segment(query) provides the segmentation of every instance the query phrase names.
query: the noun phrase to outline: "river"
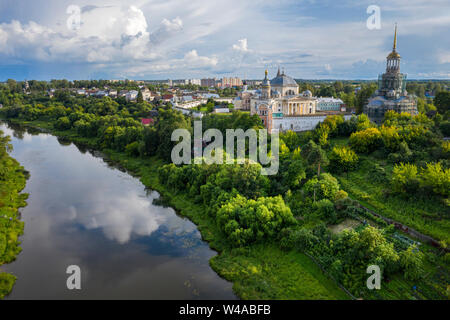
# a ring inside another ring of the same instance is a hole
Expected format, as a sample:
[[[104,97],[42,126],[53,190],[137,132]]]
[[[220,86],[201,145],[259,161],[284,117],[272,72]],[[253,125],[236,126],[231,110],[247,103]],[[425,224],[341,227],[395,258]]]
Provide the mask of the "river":
[[[25,225],[24,234],[21,238],[23,251],[18,255],[15,262],[2,266],[1,270],[15,274],[18,279],[8,299],[235,299],[231,283],[219,277],[209,266],[208,260],[216,254],[202,239],[195,225],[187,219],[177,215],[174,209],[153,204],[153,200],[159,198],[159,193],[147,190],[139,180],[106,163],[102,158],[71,143],[66,143],[49,134],[35,132],[0,122],[0,130],[11,136],[14,149],[11,155],[20,162],[31,175],[24,192],[29,193],[28,206],[20,210]],[[69,276],[66,272],[69,265],[78,265],[81,271],[81,290],[68,290],[66,283]]]

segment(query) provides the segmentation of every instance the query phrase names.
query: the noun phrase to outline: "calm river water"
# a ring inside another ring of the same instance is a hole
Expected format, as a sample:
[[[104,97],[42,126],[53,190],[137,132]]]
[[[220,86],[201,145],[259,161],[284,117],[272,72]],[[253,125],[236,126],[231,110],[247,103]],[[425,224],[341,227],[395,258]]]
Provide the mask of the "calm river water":
[[[3,270],[15,274],[18,278],[12,293],[7,299],[235,299],[230,283],[222,279],[209,267],[208,260],[215,254],[201,238],[196,226],[188,220],[177,215],[173,209],[154,205],[153,200],[159,197],[158,192],[146,190],[139,180],[107,164],[99,157],[72,144],[61,142],[52,135],[27,131],[0,122],[0,130],[11,136],[14,149],[12,155],[32,174],[24,191],[29,193],[28,206],[21,210],[25,226],[25,235],[21,237],[23,250],[15,262],[1,266]],[[66,268],[71,265],[78,265],[81,270],[81,290],[68,290],[66,284],[67,279]]]

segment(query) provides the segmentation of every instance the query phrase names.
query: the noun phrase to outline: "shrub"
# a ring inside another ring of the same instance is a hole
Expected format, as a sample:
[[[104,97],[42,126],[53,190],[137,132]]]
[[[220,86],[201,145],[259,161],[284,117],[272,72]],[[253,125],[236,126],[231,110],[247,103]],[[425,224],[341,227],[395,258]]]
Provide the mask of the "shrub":
[[[418,172],[417,167],[413,164],[407,164],[401,163],[395,166],[392,173],[392,179],[391,183],[394,191],[403,193],[416,191],[419,185]]]
[[[382,125],[380,129],[381,134],[383,143],[384,145],[388,150],[395,151],[398,149],[398,145],[400,144],[401,138],[399,134],[397,129],[393,126],[386,126]]]
[[[217,213],[217,223],[220,229],[226,234],[228,238],[234,246],[244,246],[252,242],[274,237],[284,228],[295,223],[295,220],[290,209],[286,205],[281,196],[273,197],[262,197],[255,200],[245,198],[239,195],[221,206]]]
[[[329,158],[329,162],[330,170],[334,172],[350,171],[356,168],[358,163],[359,158],[353,150],[346,146],[341,147],[334,147],[331,152]]]
[[[376,128],[369,128],[364,130],[353,133],[350,137],[350,144],[355,151],[362,153],[369,153],[373,151],[381,145],[382,139],[381,132]]]
[[[334,178],[331,174],[327,173],[321,173],[319,180],[315,177],[307,181],[304,186],[304,190],[309,197],[313,197],[315,192],[316,199],[321,199],[325,198],[330,200],[334,200],[339,189],[339,184],[336,178]]]
[[[428,163],[426,169],[422,169],[420,179],[420,185],[425,188],[429,188],[433,190],[434,193],[444,196],[450,195],[450,169],[443,169],[440,162],[434,164]]]
[[[400,264],[404,270],[404,275],[406,279],[412,280],[416,280],[420,278],[422,274],[423,255],[418,249],[415,245],[411,246],[400,254]]]
[[[55,128],[59,130],[67,130],[71,128],[71,122],[68,117],[62,117],[58,119],[55,124]]]
[[[136,157],[140,155],[139,148],[139,143],[136,141],[131,143],[125,146],[125,152],[130,156]]]

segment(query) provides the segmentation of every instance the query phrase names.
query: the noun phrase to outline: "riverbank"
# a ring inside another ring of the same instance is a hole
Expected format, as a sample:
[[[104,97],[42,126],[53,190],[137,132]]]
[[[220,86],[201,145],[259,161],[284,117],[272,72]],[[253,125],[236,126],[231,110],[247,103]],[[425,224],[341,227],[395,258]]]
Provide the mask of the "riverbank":
[[[196,224],[203,238],[219,254],[210,260],[211,267],[222,277],[233,282],[233,289],[237,296],[244,299],[348,299],[347,295],[330,279],[326,277],[318,267],[306,256],[297,252],[285,252],[279,249],[276,244],[264,245],[253,245],[244,249],[232,249],[218,228],[214,220],[207,215],[204,206],[193,203],[187,194],[181,193],[176,194],[159,183],[157,173],[158,168],[164,164],[162,160],[155,158],[136,158],[128,156],[124,153],[120,153],[109,150],[102,150],[106,161],[110,161],[125,169],[134,176],[139,178],[146,187],[157,191],[161,194],[164,203],[175,208],[180,215],[188,218]],[[88,147],[97,150],[97,142],[93,139],[82,138],[72,131],[55,131],[48,123],[40,122],[14,122],[44,129],[62,139],[74,142]]]
[[[20,219],[19,209],[27,205],[26,201],[28,195],[20,192],[25,188],[28,172],[14,159],[6,152],[6,145],[2,143],[2,135],[0,135],[0,300],[10,293],[16,280],[15,276],[9,273],[1,272],[1,265],[13,262],[21,251],[19,237],[23,234],[24,224]]]

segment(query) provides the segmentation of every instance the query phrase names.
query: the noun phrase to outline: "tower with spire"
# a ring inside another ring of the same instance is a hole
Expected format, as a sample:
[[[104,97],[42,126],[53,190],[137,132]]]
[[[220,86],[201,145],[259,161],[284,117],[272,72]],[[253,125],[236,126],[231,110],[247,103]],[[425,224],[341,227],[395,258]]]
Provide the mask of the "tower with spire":
[[[268,78],[268,71],[266,68],[265,73],[265,77],[262,83],[262,87],[261,92],[263,98],[266,99],[270,99],[271,97],[271,83],[269,79]]]
[[[406,74],[400,73],[400,63],[401,57],[397,50],[397,24],[395,24],[393,47],[392,52],[390,52],[386,59],[386,72],[378,77],[378,90],[376,91],[374,96],[369,99],[368,104],[364,107],[363,112],[367,114],[372,121],[379,123],[383,122],[385,111],[392,110],[400,113],[405,112],[415,115],[418,113],[417,108],[417,104],[414,97],[408,95],[406,88]]]

